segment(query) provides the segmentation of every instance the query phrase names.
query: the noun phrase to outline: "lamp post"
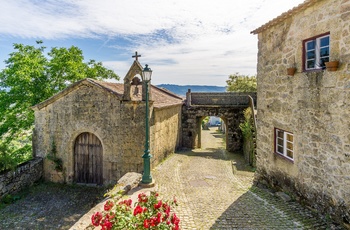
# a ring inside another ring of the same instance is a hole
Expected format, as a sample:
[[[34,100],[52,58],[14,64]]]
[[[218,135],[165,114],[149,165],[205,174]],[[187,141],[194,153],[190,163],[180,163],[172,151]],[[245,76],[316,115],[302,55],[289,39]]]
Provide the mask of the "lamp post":
[[[144,170],[141,182],[141,185],[148,185],[152,186],[154,184],[152,179],[150,167],[150,159],[152,156],[149,149],[150,143],[149,117],[149,83],[151,79],[152,71],[148,66],[146,63],[145,67],[142,72],[142,80],[143,80],[145,84],[146,95],[146,103],[145,108],[146,106],[145,123],[146,130],[145,137],[145,148],[144,153],[142,157],[144,161]]]

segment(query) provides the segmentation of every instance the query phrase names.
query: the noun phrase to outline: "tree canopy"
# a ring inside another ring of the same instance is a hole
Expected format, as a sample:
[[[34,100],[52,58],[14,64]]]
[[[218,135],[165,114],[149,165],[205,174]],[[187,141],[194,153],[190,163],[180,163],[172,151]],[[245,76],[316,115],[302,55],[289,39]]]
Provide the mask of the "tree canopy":
[[[9,58],[5,61],[6,67],[0,71],[0,162],[4,162],[10,159],[16,159],[17,163],[23,161],[24,157],[30,155],[31,149],[31,132],[34,122],[34,113],[31,107],[47,99],[65,88],[70,84],[85,78],[100,79],[120,79],[113,71],[106,68],[101,63],[94,60],[85,63],[82,50],[75,46],[68,48],[61,48],[53,47],[46,55],[45,50],[47,48],[42,45],[42,41],[38,41],[36,46],[17,44],[13,45],[15,51],[9,54]],[[2,164],[0,163],[0,172],[2,169]]]
[[[256,76],[240,75],[237,71],[237,73],[230,75],[228,80],[226,81],[227,85],[226,90],[229,92],[256,92],[257,90],[257,81]]]

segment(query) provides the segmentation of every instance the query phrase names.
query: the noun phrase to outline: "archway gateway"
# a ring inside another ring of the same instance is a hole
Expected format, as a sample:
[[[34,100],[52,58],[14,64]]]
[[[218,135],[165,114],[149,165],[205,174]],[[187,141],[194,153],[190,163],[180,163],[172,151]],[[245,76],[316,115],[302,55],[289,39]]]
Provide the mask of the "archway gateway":
[[[103,150],[101,142],[98,137],[91,133],[85,132],[82,133],[76,138],[74,148],[74,181],[77,183],[91,184],[95,184],[99,185],[103,184]]]
[[[233,152],[242,149],[242,133],[238,125],[244,121],[243,110],[250,106],[251,100],[252,97],[256,102],[256,93],[193,93],[189,90],[186,95],[186,104],[183,105],[182,114],[182,128],[183,146],[192,149],[201,147],[201,122],[204,116],[216,116],[221,118],[225,123],[226,133],[225,131],[226,139],[226,150]]]

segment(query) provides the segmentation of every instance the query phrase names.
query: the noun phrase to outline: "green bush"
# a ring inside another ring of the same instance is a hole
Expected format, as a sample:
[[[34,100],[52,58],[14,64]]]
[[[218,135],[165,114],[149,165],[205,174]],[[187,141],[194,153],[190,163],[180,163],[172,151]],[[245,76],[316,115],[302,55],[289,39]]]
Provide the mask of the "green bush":
[[[6,204],[10,204],[22,198],[18,195],[14,195],[8,194],[4,196],[1,200],[2,203]]]
[[[239,126],[242,132],[245,139],[248,139],[252,137],[253,131],[254,128],[252,119],[253,119],[252,115],[252,111],[250,107],[244,110],[244,114],[245,120],[243,124],[242,122]]]
[[[11,143],[0,142],[0,172],[11,170],[13,170],[20,164],[32,159],[32,153],[30,144],[29,144],[22,140],[17,140],[10,142]],[[18,145],[21,145],[21,148],[17,148]]]
[[[249,156],[249,164],[255,167],[256,162],[255,149],[254,132],[256,132],[254,125],[253,118],[253,113],[251,108],[250,107],[244,110],[244,115],[245,119],[244,122],[239,125],[243,135],[243,151],[245,156]]]

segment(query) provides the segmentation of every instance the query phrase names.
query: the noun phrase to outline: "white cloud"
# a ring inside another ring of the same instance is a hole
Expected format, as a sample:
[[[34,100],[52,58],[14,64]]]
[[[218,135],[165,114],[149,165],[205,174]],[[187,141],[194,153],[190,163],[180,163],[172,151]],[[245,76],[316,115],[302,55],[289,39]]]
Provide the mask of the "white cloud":
[[[131,37],[137,39],[132,47],[125,47],[127,53],[137,50],[142,54],[141,62],[145,61],[152,65],[154,72],[154,83],[203,84],[225,85],[225,81],[229,74],[237,72],[244,74],[255,74],[256,70],[257,40],[256,36],[250,34],[250,31],[304,1],[302,0],[249,0],[245,1],[225,0],[210,1],[184,0],[132,0],[98,0],[49,0],[45,1],[33,0],[10,1],[0,0],[1,9],[0,20],[1,24],[0,35],[4,35],[25,38],[54,39],[68,38],[115,37]],[[112,61],[104,63],[110,65],[115,62],[114,70],[123,78],[133,60],[129,59],[124,61]],[[121,44],[109,44],[110,48]],[[156,80],[158,76],[160,80]]]

